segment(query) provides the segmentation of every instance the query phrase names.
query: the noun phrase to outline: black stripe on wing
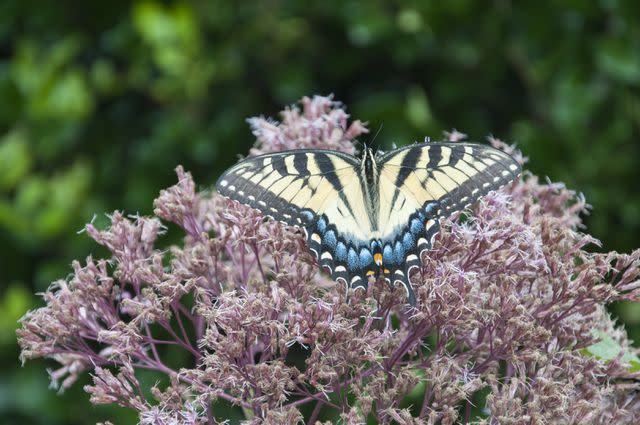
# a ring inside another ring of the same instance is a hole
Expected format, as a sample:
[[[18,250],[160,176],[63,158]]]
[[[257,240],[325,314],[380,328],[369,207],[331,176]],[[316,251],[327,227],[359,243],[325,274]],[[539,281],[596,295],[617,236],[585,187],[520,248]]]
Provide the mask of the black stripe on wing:
[[[410,174],[415,168],[419,161],[422,155],[423,151],[418,145],[411,147],[402,161],[394,183],[396,187],[394,193],[391,203],[391,205],[394,205],[400,193],[400,189]]]
[[[320,152],[315,154],[315,160],[322,174],[329,182],[346,207],[350,215],[353,215],[353,209],[345,193],[339,177],[336,172],[335,168],[329,156],[325,152]]]

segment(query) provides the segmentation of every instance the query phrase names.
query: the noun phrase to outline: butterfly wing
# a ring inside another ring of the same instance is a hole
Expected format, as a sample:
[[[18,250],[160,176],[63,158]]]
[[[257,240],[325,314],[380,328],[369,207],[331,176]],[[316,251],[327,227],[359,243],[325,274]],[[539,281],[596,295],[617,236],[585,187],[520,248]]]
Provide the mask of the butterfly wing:
[[[369,251],[362,248],[368,246],[371,233],[370,222],[366,219],[369,215],[363,202],[357,159],[350,155],[328,150],[293,150],[247,158],[226,171],[219,179],[216,186],[220,194],[248,205],[275,219],[290,225],[301,227],[305,230],[309,247],[321,266],[329,269],[333,279],[340,280],[353,286],[366,286],[361,280],[362,271],[370,268],[373,258]]]
[[[379,158],[380,174],[379,188],[380,194],[378,223],[379,235],[382,242],[383,265],[390,270],[390,280],[395,284],[400,283],[404,285],[411,301],[413,294],[409,281],[409,273],[412,268],[419,266],[421,253],[430,248],[434,237],[439,230],[439,219],[461,210],[491,191],[495,190],[517,178],[521,171],[520,165],[506,153],[485,145],[461,143],[425,143],[412,145],[388,152]]]

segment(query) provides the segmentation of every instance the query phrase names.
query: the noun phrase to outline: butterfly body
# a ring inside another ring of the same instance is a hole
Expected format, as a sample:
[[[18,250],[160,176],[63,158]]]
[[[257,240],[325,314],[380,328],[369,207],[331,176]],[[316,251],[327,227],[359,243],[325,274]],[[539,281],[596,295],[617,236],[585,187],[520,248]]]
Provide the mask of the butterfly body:
[[[401,148],[379,155],[366,148],[360,158],[336,151],[322,150],[293,150],[247,158],[225,172],[216,185],[219,193],[246,204],[280,221],[304,229],[309,247],[321,266],[330,270],[333,279],[344,282],[349,287],[367,287],[369,279],[383,276],[388,282],[405,286],[410,304],[415,304],[415,296],[408,277],[412,269],[419,266],[421,254],[430,248],[440,227],[440,219],[460,210],[489,192],[513,180],[520,172],[520,165],[507,154],[484,145],[456,143],[423,143]]]

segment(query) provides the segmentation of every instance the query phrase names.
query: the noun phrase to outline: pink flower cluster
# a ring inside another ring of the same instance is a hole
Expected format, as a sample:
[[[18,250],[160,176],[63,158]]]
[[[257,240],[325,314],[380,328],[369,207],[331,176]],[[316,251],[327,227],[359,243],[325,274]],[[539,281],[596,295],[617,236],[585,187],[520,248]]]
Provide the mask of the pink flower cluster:
[[[254,117],[247,120],[257,140],[256,146],[251,150],[250,155],[257,155],[291,149],[315,148],[336,150],[352,154],[356,151],[353,141],[359,136],[369,131],[362,122],[358,120],[348,123],[349,116],[339,103],[333,100],[331,96],[316,96],[312,98],[305,97],[299,102],[302,109],[294,105],[281,112],[282,123],[260,117]]]
[[[470,210],[446,220],[432,250],[422,257],[422,269],[412,278],[419,304],[415,310],[407,307],[403,289],[374,284],[366,294],[357,290],[346,303],[343,288],[320,273],[299,232],[263,218],[255,211],[211,193],[197,193],[191,175],[178,167],[178,183],[157,197],[153,217],[128,217],[117,211],[111,215],[111,226],[103,231],[87,224],[87,234],[110,251],[110,258],[73,262],[73,275],[52,285],[43,296],[45,306],[25,314],[18,334],[23,360],[45,357],[60,365],[50,376],[61,389],[67,388],[83,373],[91,373],[94,383],[85,387],[93,403],[113,403],[136,410],[142,424],[220,423],[232,408],[250,423],[276,424],[329,422],[362,423],[370,419],[382,424],[523,423],[635,423],[640,412],[639,374],[633,370],[623,352],[634,353],[624,331],[615,325],[603,307],[614,300],[640,300],[640,249],[630,254],[589,252],[585,247],[598,241],[578,230],[586,201],[560,184],[541,183],[532,175],[484,198]],[[353,139],[367,131],[359,121],[348,124],[346,111],[330,98],[317,96],[283,112],[281,123],[259,118],[248,120],[258,140],[252,154],[302,147],[326,148],[354,152]],[[623,350],[613,360],[591,355],[588,348],[598,341],[596,331],[610,336]],[[163,221],[183,233],[181,244],[162,249]],[[139,381],[139,370],[153,370],[166,378],[148,392]],[[511,149],[499,141],[491,140],[496,147]],[[452,132],[457,141],[465,136]]]

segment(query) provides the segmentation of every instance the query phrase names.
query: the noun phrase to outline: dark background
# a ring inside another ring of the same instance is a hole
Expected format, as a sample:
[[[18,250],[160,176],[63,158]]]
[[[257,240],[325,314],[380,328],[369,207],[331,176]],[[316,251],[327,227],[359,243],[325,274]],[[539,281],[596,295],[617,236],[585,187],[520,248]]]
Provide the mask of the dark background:
[[[375,143],[384,148],[442,135],[443,130],[457,128],[478,141],[491,134],[518,145],[530,159],[529,170],[583,193],[594,209],[586,219],[587,231],[603,241],[603,249],[627,251],[640,246],[639,133],[640,121],[640,3],[634,0],[565,1],[541,0],[535,2],[451,0],[447,1],[264,1],[260,3],[210,0],[176,3],[152,1],[55,2],[11,0],[0,3],[0,369],[0,423],[81,424],[110,419],[122,424],[135,421],[135,415],[115,407],[91,407],[80,382],[62,396],[48,388],[47,362],[31,361],[20,369],[15,334],[17,321],[27,309],[41,305],[34,293],[69,273],[72,259],[103,253],[79,229],[96,215],[98,223],[105,223],[104,214],[118,208],[128,213],[151,214],[153,197],[175,181],[174,167],[180,163],[192,172],[201,189],[209,189],[221,171],[247,152],[254,140],[244,118],[262,114],[270,116],[305,95],[334,93],[354,117],[368,122],[373,133],[383,124]],[[620,304],[613,309],[639,341],[640,307]]]

